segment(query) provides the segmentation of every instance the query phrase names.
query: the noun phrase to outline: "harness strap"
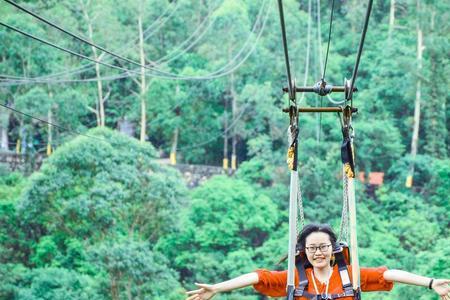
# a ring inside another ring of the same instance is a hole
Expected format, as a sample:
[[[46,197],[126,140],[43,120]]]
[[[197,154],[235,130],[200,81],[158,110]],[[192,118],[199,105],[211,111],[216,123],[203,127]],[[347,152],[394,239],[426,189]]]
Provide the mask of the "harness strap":
[[[353,296],[354,294],[351,281],[350,280],[347,264],[344,257],[343,251],[341,251],[335,253],[336,261],[338,265],[339,274],[341,279],[343,289],[345,294]]]
[[[309,282],[308,281],[306,274],[304,265],[305,261],[303,258],[301,258],[297,261],[296,266],[297,270],[299,274],[299,284],[297,288],[296,288],[294,292],[294,296],[300,297],[303,296],[307,287]]]
[[[352,290],[352,294],[349,294],[345,292],[336,294],[329,294],[328,297],[324,294],[319,294],[319,295],[306,292],[300,293],[299,289],[295,289],[294,294],[295,297],[304,297],[313,300],[324,300],[324,299],[328,300],[332,300],[347,297],[355,297],[355,300],[360,298],[356,298]]]
[[[309,282],[306,275],[305,268],[305,258],[301,256],[297,261],[296,266],[299,276],[299,283],[298,287],[294,291],[294,297],[305,297],[312,300],[325,300],[323,299],[332,300],[347,297],[352,297],[356,300],[360,299],[360,290],[354,291],[350,279],[346,260],[344,254],[342,247],[341,250],[334,253],[338,267],[339,273],[341,279],[343,291],[342,293],[328,295],[322,294],[313,294],[306,291]]]

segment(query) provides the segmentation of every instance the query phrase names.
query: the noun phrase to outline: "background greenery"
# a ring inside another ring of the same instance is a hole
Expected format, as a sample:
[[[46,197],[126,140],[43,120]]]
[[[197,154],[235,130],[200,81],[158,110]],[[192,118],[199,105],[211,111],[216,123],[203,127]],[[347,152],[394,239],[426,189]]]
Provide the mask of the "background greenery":
[[[251,31],[260,7],[268,9],[267,23],[253,54],[231,75],[209,80],[168,80],[153,78],[147,91],[139,94],[139,79],[102,80],[103,93],[110,95],[105,102],[105,126],[99,126],[95,110],[98,103],[97,82],[54,83],[55,80],[96,78],[94,69],[69,77],[60,75],[45,83],[12,84],[2,79],[0,90],[2,103],[42,118],[52,112],[52,121],[70,129],[87,133],[90,137],[74,135],[67,131],[53,129],[53,145],[56,150],[36,173],[23,175],[1,168],[0,185],[0,299],[184,299],[183,292],[194,287],[193,282],[218,282],[258,268],[284,268],[275,264],[287,248],[288,171],[285,162],[287,117],[280,112],[287,102],[280,92],[286,80],[276,2],[228,0],[220,1],[179,0],[175,3],[152,0],[132,1],[19,1],[25,6],[84,36],[89,36],[89,23],[95,43],[117,51],[138,38],[137,18],[143,16],[143,27],[151,26],[166,9],[174,13],[146,41],[144,48],[148,61],[155,61],[172,51],[200,26],[210,10],[211,25],[196,45],[162,68],[178,74],[201,75],[221,68],[241,49],[248,37],[253,44],[256,36]],[[375,1],[357,85],[360,89],[353,101],[360,111],[354,120],[358,170],[384,172],[384,184],[376,190],[358,183],[357,190],[361,265],[367,266],[385,265],[435,277],[450,277],[450,204],[448,193],[450,189],[448,61],[449,38],[448,1],[424,0],[419,11],[413,0],[396,0],[395,25],[389,25],[390,0]],[[339,229],[342,192],[340,176],[340,125],[335,115],[301,115],[300,173],[307,222],[327,222]],[[0,28],[0,73],[22,77],[36,77],[79,67],[81,60]],[[338,86],[351,75],[366,1],[337,1],[327,80]],[[222,165],[224,130],[228,139],[235,139],[239,166],[235,176],[216,176],[194,189],[188,191],[180,174],[172,168],[159,165],[154,159],[169,156],[175,132],[179,132],[177,159],[184,163]],[[26,153],[45,153],[48,136],[48,126],[2,108],[0,112],[1,130],[7,134],[9,144],[2,151],[13,151],[19,138]],[[308,1],[284,0],[291,59],[298,82],[303,82],[307,40]],[[0,7],[5,22],[89,56],[93,55],[92,49],[36,21],[3,2]],[[422,81],[422,109],[413,188],[408,190],[404,185],[411,161],[410,151],[417,79]],[[309,85],[320,79],[319,49],[325,51],[330,1],[323,1],[320,8],[322,16],[322,44],[317,44],[317,22],[312,25]],[[364,299],[434,299],[438,298],[424,288],[397,285],[393,292],[364,294]],[[125,119],[136,126],[135,138],[139,138],[141,100],[146,104],[146,142],[118,133],[118,124]],[[422,71],[416,71],[417,24],[423,29],[425,46]],[[249,289],[221,295],[220,299],[264,299]],[[123,53],[128,57],[139,60],[139,45],[132,43]],[[302,101],[303,105],[328,105],[327,101],[307,95]],[[116,75],[119,71],[100,66],[100,76]],[[234,125],[231,130],[225,128],[225,120]],[[234,115],[231,107],[230,98],[235,100]],[[313,6],[312,18],[318,14]],[[117,60],[103,58],[119,65]]]

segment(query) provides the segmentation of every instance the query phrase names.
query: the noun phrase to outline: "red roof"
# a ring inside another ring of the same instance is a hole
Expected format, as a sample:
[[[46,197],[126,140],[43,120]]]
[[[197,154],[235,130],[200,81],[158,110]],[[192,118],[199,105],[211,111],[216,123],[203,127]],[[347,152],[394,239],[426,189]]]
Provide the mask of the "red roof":
[[[376,185],[379,186],[383,184],[384,172],[370,172],[369,174],[368,183],[372,185]],[[365,183],[365,172],[359,172],[359,180],[364,183]]]

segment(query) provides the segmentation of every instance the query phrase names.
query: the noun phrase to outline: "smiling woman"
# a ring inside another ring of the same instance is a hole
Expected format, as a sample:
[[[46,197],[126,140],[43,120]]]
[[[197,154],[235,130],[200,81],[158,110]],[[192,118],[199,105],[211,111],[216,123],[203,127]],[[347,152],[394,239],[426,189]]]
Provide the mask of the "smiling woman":
[[[298,238],[297,245],[298,252],[296,260],[297,264],[297,271],[295,275],[295,283],[297,287],[295,295],[296,300],[311,299],[317,300],[326,299],[334,299],[349,300],[357,298],[345,287],[350,286],[345,283],[351,281],[351,267],[347,262],[342,265],[336,261],[344,249],[337,241],[335,234],[329,225],[310,224],[305,226]],[[243,275],[227,281],[212,285],[195,283],[200,288],[189,292],[187,300],[205,300],[210,299],[216,294],[252,285],[259,293],[273,297],[279,297],[286,296],[287,271],[271,271],[260,269],[254,272]],[[374,268],[360,268],[361,289],[363,292],[374,291],[390,291],[393,287],[393,283],[396,282],[427,287],[434,290],[444,300],[450,300],[450,280],[430,278],[399,270],[389,270],[385,267],[378,267]],[[307,257],[303,264],[299,264],[302,260],[302,255]]]

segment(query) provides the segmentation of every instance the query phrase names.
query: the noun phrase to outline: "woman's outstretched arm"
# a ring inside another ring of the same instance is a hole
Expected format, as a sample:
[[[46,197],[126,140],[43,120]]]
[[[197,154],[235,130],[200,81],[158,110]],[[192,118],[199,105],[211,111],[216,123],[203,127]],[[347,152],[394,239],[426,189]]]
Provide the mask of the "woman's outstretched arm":
[[[249,286],[257,284],[259,280],[258,275],[255,271],[251,273],[245,274],[227,281],[211,285],[209,284],[205,284],[195,283],[199,288],[199,289],[187,292],[188,298],[185,300],[207,300],[212,298],[216,294],[220,292],[224,292]]]
[[[427,277],[422,276],[408,272],[400,270],[388,270],[383,273],[384,280],[393,281],[408,284],[415,285],[427,287],[431,287],[436,293],[440,295],[442,300],[450,300],[450,279],[434,279]]]

